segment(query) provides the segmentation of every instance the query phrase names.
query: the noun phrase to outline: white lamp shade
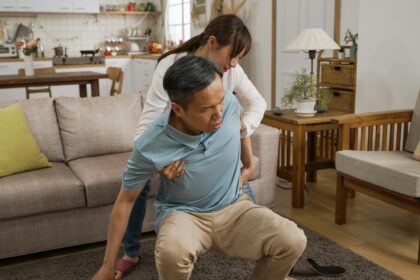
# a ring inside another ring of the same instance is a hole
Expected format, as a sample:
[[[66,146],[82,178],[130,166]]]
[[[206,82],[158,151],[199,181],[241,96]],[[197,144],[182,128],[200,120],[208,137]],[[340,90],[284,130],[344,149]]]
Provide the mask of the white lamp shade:
[[[319,28],[309,28],[303,30],[300,34],[289,43],[283,51],[302,51],[317,50],[315,51],[324,50],[335,50],[341,48],[337,44],[323,29]]]

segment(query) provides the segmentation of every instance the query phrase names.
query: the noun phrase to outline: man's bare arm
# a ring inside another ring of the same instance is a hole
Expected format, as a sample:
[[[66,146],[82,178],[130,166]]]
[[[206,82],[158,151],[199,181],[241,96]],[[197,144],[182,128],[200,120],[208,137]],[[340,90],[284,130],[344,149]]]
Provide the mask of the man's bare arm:
[[[92,279],[95,280],[114,280],[115,267],[120,247],[128,222],[129,217],[134,203],[142,188],[134,190],[128,190],[121,188],[112,210],[108,230],[108,234],[105,255],[102,266],[101,267]]]

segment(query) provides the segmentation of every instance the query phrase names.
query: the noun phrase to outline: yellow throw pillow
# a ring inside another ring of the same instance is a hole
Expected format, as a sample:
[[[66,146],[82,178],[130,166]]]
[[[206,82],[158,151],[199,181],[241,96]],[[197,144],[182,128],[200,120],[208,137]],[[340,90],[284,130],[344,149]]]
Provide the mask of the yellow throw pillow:
[[[42,154],[39,147],[30,130],[23,112],[18,104],[14,104],[0,110],[0,177],[2,177],[20,172],[52,166],[48,161],[44,154]]]
[[[414,150],[413,158],[416,160],[420,161],[420,140],[417,145],[415,152]]]

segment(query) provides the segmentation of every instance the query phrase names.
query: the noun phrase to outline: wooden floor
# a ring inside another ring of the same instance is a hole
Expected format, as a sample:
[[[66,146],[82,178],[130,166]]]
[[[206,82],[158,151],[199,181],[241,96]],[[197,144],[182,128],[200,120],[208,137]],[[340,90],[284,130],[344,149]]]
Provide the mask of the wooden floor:
[[[420,279],[420,265],[416,265],[419,244],[420,224],[420,217],[411,213],[356,192],[356,198],[348,202],[347,224],[339,226],[334,223],[335,193],[336,172],[331,169],[318,172],[318,182],[314,184],[308,184],[305,194],[305,207],[300,209],[291,209],[291,190],[286,190],[288,183],[280,184],[286,188],[277,187],[276,204],[273,210],[300,223],[313,230],[322,234],[332,240],[396,274],[405,279]]]

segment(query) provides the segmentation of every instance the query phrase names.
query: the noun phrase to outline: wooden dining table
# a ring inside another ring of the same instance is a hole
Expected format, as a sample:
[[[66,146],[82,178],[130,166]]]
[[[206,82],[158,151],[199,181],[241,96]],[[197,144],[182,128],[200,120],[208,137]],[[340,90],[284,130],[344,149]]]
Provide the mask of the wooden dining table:
[[[99,84],[99,79],[109,78],[107,74],[89,71],[80,71],[78,72],[54,73],[42,74],[38,74],[30,76],[20,75],[0,75],[0,89],[5,88],[18,88],[32,86],[30,87],[43,86],[77,85],[79,85],[79,91],[80,97],[87,97],[87,85],[90,84],[91,86],[91,96],[95,97],[100,95]]]

